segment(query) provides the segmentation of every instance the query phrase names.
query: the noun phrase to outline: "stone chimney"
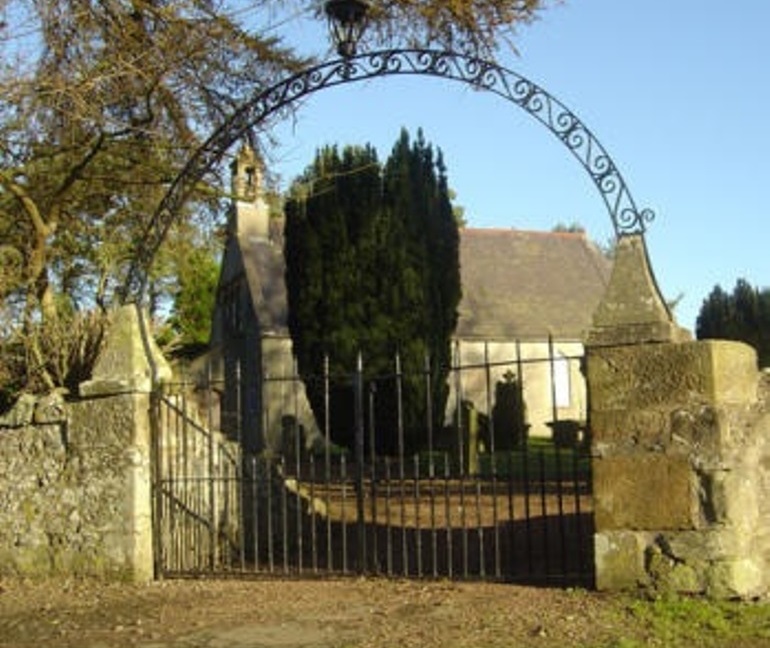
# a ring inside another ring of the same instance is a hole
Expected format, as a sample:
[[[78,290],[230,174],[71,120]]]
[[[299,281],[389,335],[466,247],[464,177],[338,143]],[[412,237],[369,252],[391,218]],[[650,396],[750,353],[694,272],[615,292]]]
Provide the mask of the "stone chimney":
[[[235,222],[235,230],[239,238],[247,237],[253,240],[269,240],[270,236],[269,227],[269,208],[264,198],[262,165],[251,148],[245,145],[240,150],[231,167],[232,175],[232,187]]]

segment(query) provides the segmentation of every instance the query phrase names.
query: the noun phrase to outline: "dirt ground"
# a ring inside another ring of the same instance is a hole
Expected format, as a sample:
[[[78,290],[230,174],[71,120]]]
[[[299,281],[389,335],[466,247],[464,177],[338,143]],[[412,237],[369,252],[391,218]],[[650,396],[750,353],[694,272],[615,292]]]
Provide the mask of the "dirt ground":
[[[145,648],[359,648],[504,647],[640,646],[662,644],[633,616],[628,599],[579,590],[543,589],[497,584],[374,580],[274,581],[212,580],[165,581],[145,585],[103,584],[87,581],[61,581],[45,583],[0,579],[0,647],[5,648],[115,648],[139,646]],[[759,639],[723,644],[742,647],[770,645]]]

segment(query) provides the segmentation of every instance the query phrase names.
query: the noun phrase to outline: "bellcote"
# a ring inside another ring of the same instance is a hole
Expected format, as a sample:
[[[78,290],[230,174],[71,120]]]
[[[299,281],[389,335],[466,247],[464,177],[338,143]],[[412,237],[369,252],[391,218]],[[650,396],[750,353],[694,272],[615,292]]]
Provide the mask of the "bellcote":
[[[239,151],[231,166],[231,182],[233,198],[234,218],[234,224],[236,232],[239,237],[246,236],[253,239],[269,240],[269,209],[264,197],[263,176],[263,170],[261,162],[249,146],[244,145]]]

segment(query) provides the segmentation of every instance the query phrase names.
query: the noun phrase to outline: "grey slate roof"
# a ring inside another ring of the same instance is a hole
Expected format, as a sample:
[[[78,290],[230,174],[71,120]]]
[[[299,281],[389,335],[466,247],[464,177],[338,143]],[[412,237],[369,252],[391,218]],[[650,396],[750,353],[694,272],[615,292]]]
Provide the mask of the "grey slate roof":
[[[584,234],[465,228],[461,230],[460,258],[463,293],[456,336],[462,339],[499,340],[544,339],[550,332],[555,338],[581,340],[590,325],[592,313],[599,302],[609,279],[610,263]],[[287,306],[284,278],[285,265],[280,245],[242,235],[239,242],[252,299],[263,333],[287,334]]]
[[[457,338],[496,340],[544,338],[550,333],[556,338],[580,340],[590,326],[592,313],[599,302],[608,283],[611,264],[598,248],[581,233],[543,232],[496,229],[467,229],[462,229],[460,254],[463,295],[459,310],[459,320],[456,334]]]
[[[280,335],[288,335],[288,312],[284,273],[285,267],[282,247],[266,240],[242,235],[239,242],[245,270],[252,301],[262,332]]]

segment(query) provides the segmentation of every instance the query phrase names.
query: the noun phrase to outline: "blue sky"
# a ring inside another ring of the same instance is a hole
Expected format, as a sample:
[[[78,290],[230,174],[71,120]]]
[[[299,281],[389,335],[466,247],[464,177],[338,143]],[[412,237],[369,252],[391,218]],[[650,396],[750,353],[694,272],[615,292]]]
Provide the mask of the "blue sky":
[[[657,218],[648,228],[647,242],[654,271],[666,299],[684,295],[676,310],[677,321],[691,330],[703,299],[717,282],[730,291],[739,277],[761,287],[770,286],[770,227],[766,220],[770,140],[770,3],[766,0],[622,0],[571,0],[548,9],[534,25],[521,28],[517,44],[519,55],[506,55],[502,64],[539,84],[566,105],[590,128],[620,169],[638,207],[654,209]],[[611,224],[600,195],[583,168],[550,132],[514,104],[449,80],[390,77],[323,90],[306,100],[293,120],[275,129],[281,145],[273,152],[271,167],[287,183],[311,161],[315,149],[324,144],[374,144],[384,160],[403,126],[413,133],[421,126],[428,140],[443,150],[450,180],[471,226],[548,230],[558,223],[581,223],[593,239],[604,243],[611,235]],[[297,21],[283,24],[279,30],[289,38],[322,55],[328,44],[314,25]]]

